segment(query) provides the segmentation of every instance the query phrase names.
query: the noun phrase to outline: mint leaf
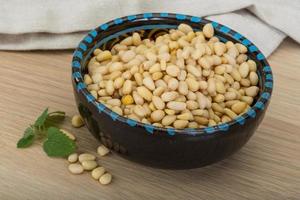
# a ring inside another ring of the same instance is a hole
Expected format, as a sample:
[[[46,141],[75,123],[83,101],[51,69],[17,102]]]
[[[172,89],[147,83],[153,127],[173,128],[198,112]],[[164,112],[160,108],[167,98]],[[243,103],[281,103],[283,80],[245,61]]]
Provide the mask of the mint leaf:
[[[43,148],[47,155],[51,157],[65,157],[69,155],[75,151],[76,145],[75,147],[75,142],[72,140],[58,129],[59,128],[54,127],[50,127],[47,131],[47,139],[43,144]]]
[[[38,128],[39,129],[41,129],[43,127],[46,120],[48,116],[48,108],[46,108],[43,112],[37,119],[34,124],[34,126]]]
[[[46,127],[54,126],[62,122],[65,118],[65,112],[61,111],[57,111],[49,113],[46,119],[45,124]]]
[[[32,145],[33,142],[35,137],[34,130],[32,127],[28,127],[25,131],[23,137],[19,140],[17,144],[17,148],[26,148]]]

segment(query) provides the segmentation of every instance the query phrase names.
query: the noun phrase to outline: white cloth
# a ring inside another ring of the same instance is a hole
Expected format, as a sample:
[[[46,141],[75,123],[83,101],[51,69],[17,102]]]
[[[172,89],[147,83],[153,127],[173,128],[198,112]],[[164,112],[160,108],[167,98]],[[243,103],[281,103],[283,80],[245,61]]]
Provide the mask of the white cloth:
[[[228,26],[239,32],[247,37],[254,43],[267,55],[273,51],[287,35],[293,38],[295,41],[300,42],[300,5],[300,1],[288,0],[216,0],[212,1],[202,0],[63,0],[65,1],[57,0],[0,0],[0,49],[15,50],[46,49],[64,49],[76,47],[79,42],[88,30],[96,27],[102,23],[121,16],[146,12],[168,12],[181,13],[199,16],[209,16],[208,18]]]

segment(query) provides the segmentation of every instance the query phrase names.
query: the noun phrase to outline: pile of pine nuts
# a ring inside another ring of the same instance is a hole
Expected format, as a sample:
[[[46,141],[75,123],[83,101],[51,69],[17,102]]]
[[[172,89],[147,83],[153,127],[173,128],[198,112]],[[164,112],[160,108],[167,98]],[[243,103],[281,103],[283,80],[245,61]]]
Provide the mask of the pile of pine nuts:
[[[206,24],[201,31],[194,32],[188,24],[180,24],[177,29],[171,29],[169,33],[158,37],[153,41],[143,38],[136,32],[115,45],[110,51],[106,50],[94,49],[94,55],[88,63],[88,74],[84,74],[84,81],[91,94],[99,101],[118,114],[137,121],[160,127],[183,129],[184,128],[199,128],[211,126],[230,121],[248,110],[259,92],[258,83],[257,67],[255,62],[247,57],[247,48],[242,44],[229,41],[224,43],[214,36],[214,27],[210,24]]]
[[[98,180],[102,185],[106,185],[110,183],[112,180],[112,175],[108,172],[107,172],[105,168],[101,166],[99,166],[96,160],[96,156],[92,154],[87,153],[83,153],[78,155],[78,153],[74,153],[70,155],[69,155],[67,159],[69,163],[70,163],[68,167],[69,171],[73,174],[81,174],[85,171],[91,171],[91,175],[93,179]],[[78,128],[84,125],[84,121],[80,115],[74,115],[72,118],[72,126]],[[110,152],[108,148],[107,149],[104,145],[100,145],[97,149],[97,153],[101,156],[105,156]],[[63,133],[67,135],[70,139],[75,140],[75,136],[71,133],[63,129],[60,129]]]

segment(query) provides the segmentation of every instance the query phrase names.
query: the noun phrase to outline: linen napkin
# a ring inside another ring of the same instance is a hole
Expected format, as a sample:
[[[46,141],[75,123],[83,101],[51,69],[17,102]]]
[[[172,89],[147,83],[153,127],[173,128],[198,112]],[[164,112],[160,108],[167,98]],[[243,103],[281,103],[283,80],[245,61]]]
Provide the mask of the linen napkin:
[[[286,0],[226,0],[228,1],[218,0],[211,1],[203,0],[94,0],[26,0],[0,0],[0,49],[11,50],[54,49],[64,49],[75,48],[79,42],[89,30],[99,26],[100,24],[121,16],[146,12],[166,12],[181,13],[203,17],[207,16],[210,19],[228,26],[244,35],[259,47],[265,55],[269,56],[286,36],[293,38],[296,42],[300,42],[300,11],[300,1]]]

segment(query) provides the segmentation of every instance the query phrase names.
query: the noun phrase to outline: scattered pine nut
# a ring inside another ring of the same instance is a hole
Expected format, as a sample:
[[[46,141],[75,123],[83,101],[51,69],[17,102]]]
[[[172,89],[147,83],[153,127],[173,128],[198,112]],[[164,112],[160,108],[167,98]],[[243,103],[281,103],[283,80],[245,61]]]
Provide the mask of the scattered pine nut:
[[[79,128],[80,127],[84,125],[84,122],[81,116],[79,115],[74,115],[72,118],[71,122],[73,127]]]
[[[103,156],[107,155],[110,151],[108,148],[103,145],[100,145],[97,149],[97,153],[101,156]]]
[[[111,183],[112,179],[112,175],[110,173],[106,173],[104,174],[99,178],[99,182],[103,185],[107,185],[107,184]]]

